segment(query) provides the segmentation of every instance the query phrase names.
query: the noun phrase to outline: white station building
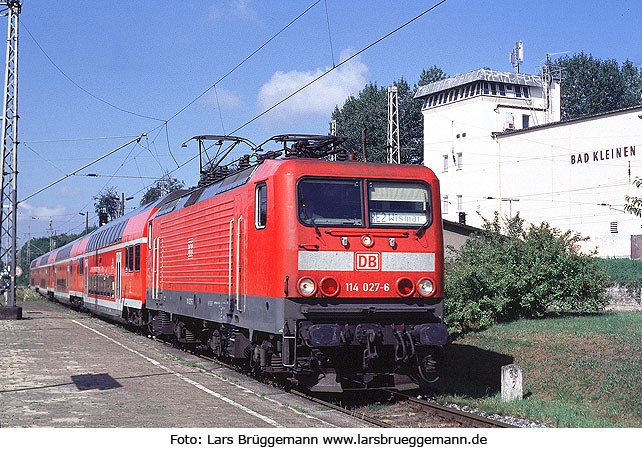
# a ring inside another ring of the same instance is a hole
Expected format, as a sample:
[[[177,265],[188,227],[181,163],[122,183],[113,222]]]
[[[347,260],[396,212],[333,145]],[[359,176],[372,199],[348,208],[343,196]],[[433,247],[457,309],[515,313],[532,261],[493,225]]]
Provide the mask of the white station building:
[[[540,76],[481,69],[419,87],[415,97],[423,100],[424,136],[424,163],[435,171],[441,182],[442,212],[445,220],[464,223],[481,228],[484,218],[492,220],[495,210],[503,217],[511,217],[518,213],[529,223],[537,224],[545,222],[562,231],[571,230],[589,239],[578,244],[582,251],[588,253],[596,249],[599,256],[642,259],[642,219],[624,212],[625,195],[639,195],[639,190],[632,183],[636,177],[642,177],[642,106],[564,121],[560,120],[560,84],[555,81],[543,83]]]

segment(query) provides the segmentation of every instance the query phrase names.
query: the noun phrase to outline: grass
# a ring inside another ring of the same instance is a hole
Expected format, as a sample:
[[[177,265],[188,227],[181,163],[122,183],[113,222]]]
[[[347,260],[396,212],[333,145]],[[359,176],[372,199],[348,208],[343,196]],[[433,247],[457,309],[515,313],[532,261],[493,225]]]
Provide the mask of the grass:
[[[517,415],[546,422],[550,425],[564,427],[642,427],[642,313],[600,313],[591,315],[558,317],[539,320],[524,320],[495,326],[482,332],[468,334],[447,347],[444,376],[435,390],[438,400],[478,407],[481,411]],[[522,366],[524,400],[503,404],[500,395],[500,366],[512,363]]]

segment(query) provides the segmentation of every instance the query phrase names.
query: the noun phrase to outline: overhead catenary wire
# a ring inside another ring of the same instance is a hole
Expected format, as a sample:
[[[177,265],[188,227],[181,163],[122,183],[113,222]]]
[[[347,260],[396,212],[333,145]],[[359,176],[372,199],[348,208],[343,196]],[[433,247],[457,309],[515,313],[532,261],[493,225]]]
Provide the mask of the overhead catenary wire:
[[[331,69],[310,81],[275,104],[249,120],[229,134],[233,134],[243,128],[252,123],[292,97],[313,84],[328,74],[379,43],[407,26],[446,2],[448,0],[441,0],[404,23],[345,59]],[[151,118],[163,122],[163,123],[153,128],[137,138],[135,142],[139,142],[143,136],[147,136],[154,131],[158,129],[158,132],[152,141],[153,144],[165,125],[183,112],[218,84],[230,75],[305,14],[321,1],[317,0],[265,42],[204,91],[180,109],[166,120],[155,118]],[[198,154],[194,156],[181,164],[178,164],[174,158],[175,163],[177,164],[176,168],[166,172],[167,176],[172,174],[197,158]],[[71,175],[85,168],[99,160],[115,152],[115,150],[97,159],[70,174]],[[65,177],[30,195],[23,200],[30,198],[50,187],[67,177]],[[118,148],[117,150],[121,149],[132,142],[130,142]],[[133,194],[139,193],[145,189],[143,188]]]
[[[329,19],[328,9],[327,4],[327,0],[324,0],[324,1],[326,20],[328,32],[329,43],[333,68],[335,65],[334,53],[333,49],[332,38]]]
[[[61,69],[53,60],[39,43],[21,19],[20,22],[21,25],[50,63],[68,80],[75,86],[82,91],[93,98],[121,112],[139,117],[162,122],[166,120],[142,114],[126,109],[120,107],[94,94],[79,84]]]
[[[313,84],[331,72],[379,43],[407,26],[446,2],[448,0],[441,0],[404,23],[371,43],[352,55],[348,57],[335,66],[302,86],[275,104],[249,120],[228,134],[232,135],[246,126],[252,123],[278,106]],[[284,30],[313,7],[321,1],[319,0],[311,5],[307,9],[288,24],[240,63],[238,64],[224,76],[212,85],[205,91],[167,120],[170,121],[205,94],[217,84],[239,67],[252,56]],[[200,155],[196,154],[194,156],[170,171],[167,171],[167,175],[171,175],[178,170],[196,159]],[[133,194],[141,193],[142,189]]]
[[[266,46],[288,28],[303,16],[322,0],[316,0],[312,4],[266,41],[220,78],[188,103],[167,119],[167,122],[171,121],[179,115],[211,90],[218,84],[224,80]]]
[[[446,2],[448,0],[442,0],[422,12],[398,27],[386,34],[340,62],[336,65],[322,73],[281,100],[252,118],[238,127],[230,133],[232,135],[255,121],[307,88],[321,79],[333,71],[384,40],[401,30],[407,26]]]
[[[18,204],[23,202],[53,186],[71,176],[79,172],[101,160],[109,156],[127,146],[135,142],[141,141],[139,140],[147,134],[144,133],[136,138],[114,149],[98,158],[83,166],[70,173],[59,179],[34,192],[26,197],[17,202]]]

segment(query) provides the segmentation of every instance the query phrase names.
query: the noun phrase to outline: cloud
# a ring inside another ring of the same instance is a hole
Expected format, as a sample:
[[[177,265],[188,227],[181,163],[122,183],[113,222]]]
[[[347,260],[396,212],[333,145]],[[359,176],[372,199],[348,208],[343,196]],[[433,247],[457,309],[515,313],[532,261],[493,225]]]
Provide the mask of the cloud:
[[[258,22],[259,16],[255,10],[250,6],[248,0],[236,0],[231,3],[230,8],[232,14],[241,19]]]
[[[203,98],[203,102],[207,105],[214,106],[216,109],[220,105],[221,108],[237,108],[240,104],[240,98],[232,92],[224,89],[217,86],[216,88],[212,88]],[[218,102],[216,101],[218,96]]]
[[[252,8],[249,1],[245,0],[233,0],[224,5],[217,3],[209,6],[208,11],[207,18],[212,21],[217,21],[223,19],[229,19],[229,17],[234,17],[245,21],[256,22],[260,22],[260,17],[256,10]]]
[[[64,215],[66,211],[65,207],[61,206],[55,207],[38,206],[34,206],[25,202],[21,202],[19,206],[19,210],[18,217],[22,219],[39,218],[46,218]]]
[[[365,76],[368,71],[367,66],[357,57],[326,75],[270,112],[270,118],[275,120],[296,119],[300,116],[321,117],[329,118],[335,106],[342,106],[343,102],[351,95],[356,95],[365,85],[367,81]],[[327,71],[329,67],[312,71],[298,71],[294,70],[286,72],[278,71],[272,75],[271,79],[262,86],[259,92],[257,102],[262,111],[267,109]],[[347,51],[342,52],[342,60],[348,56]]]

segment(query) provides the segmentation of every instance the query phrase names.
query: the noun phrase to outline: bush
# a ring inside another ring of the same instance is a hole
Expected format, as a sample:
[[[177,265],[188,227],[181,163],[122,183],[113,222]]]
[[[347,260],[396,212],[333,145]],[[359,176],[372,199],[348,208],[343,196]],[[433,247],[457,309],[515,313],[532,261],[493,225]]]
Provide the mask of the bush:
[[[606,290],[610,280],[591,255],[580,254],[576,250],[577,242],[585,239],[570,231],[563,233],[545,223],[537,226],[524,227],[524,220],[518,216],[501,222],[496,214],[492,221],[485,220],[482,232],[470,237],[446,264],[445,283],[446,287],[445,312],[449,331],[454,335],[485,328],[496,322],[512,320],[524,317],[535,318],[544,316],[546,312],[587,312],[601,310],[609,302]]]

